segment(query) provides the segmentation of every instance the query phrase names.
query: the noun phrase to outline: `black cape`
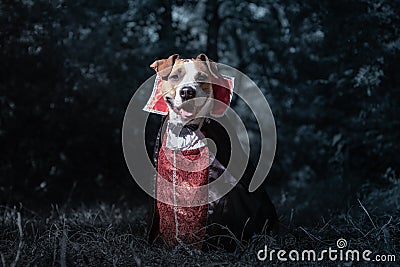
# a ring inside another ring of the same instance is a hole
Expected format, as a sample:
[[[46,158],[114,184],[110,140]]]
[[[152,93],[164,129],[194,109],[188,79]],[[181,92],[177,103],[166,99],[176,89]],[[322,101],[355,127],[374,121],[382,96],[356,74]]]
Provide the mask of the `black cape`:
[[[242,177],[233,189],[226,195],[208,205],[208,213],[205,239],[203,245],[204,250],[217,247],[222,247],[228,250],[232,250],[236,247],[238,242],[249,240],[255,234],[268,233],[278,222],[276,211],[266,191],[264,186],[260,186],[256,191],[249,193],[248,188],[254,171],[254,167],[249,160],[246,169]],[[231,157],[231,146],[240,146],[241,155],[238,157],[247,161],[247,157],[243,151],[236,134],[231,141],[227,132],[221,124],[213,120],[207,119],[201,129],[204,135],[214,141],[217,147],[217,153],[215,159],[209,167],[209,183],[220,177],[228,164]],[[149,243],[153,243],[157,238],[157,234],[159,226],[159,217],[156,205],[156,199],[152,198],[148,214],[147,231],[147,238]],[[162,143],[163,130],[161,125],[155,144],[153,158],[153,163],[157,170],[157,165],[158,153]],[[228,119],[224,116],[222,119],[225,126],[229,124]],[[156,176],[154,179],[154,192],[156,192]],[[228,174],[233,176],[236,170],[234,170]],[[237,179],[227,179],[233,182]],[[163,121],[168,118],[163,116]]]

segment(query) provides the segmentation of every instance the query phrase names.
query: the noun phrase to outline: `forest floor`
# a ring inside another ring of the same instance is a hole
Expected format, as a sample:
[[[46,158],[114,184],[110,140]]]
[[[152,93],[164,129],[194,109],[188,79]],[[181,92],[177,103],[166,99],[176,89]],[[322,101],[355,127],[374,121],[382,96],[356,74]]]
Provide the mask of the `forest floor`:
[[[345,249],[357,249],[361,253],[365,250],[372,250],[370,266],[381,265],[374,261],[376,255],[383,255],[388,259],[390,254],[395,256],[397,261],[381,264],[387,266],[398,266],[400,259],[399,251],[400,245],[400,217],[387,215],[373,216],[360,204],[360,213],[355,217],[348,213],[336,216],[313,227],[296,226],[294,222],[288,222],[281,234],[270,236],[256,236],[247,244],[238,248],[233,254],[220,250],[209,252],[194,253],[184,249],[167,250],[161,247],[148,245],[144,238],[145,222],[145,207],[130,208],[100,203],[90,207],[82,205],[75,209],[63,207],[53,206],[49,213],[39,214],[22,207],[0,207],[0,265],[5,266],[177,266],[232,266],[281,265],[275,254],[273,260],[259,261],[256,253],[267,245],[269,251],[283,249],[287,252],[286,258],[290,250],[314,250],[318,253],[327,248],[337,249],[337,239],[344,238],[347,242]],[[345,260],[329,261],[326,256],[323,261],[290,261],[290,265],[325,266],[365,266],[367,262],[362,260],[350,262]]]

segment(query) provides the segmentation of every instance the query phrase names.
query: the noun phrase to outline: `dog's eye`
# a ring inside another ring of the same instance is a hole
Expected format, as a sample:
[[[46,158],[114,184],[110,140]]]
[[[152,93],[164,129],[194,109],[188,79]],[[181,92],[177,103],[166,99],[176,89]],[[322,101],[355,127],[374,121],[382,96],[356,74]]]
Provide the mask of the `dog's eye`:
[[[199,76],[198,74],[197,80],[200,82],[206,81],[208,77],[207,75],[201,74]]]
[[[173,81],[174,81],[178,80],[179,76],[176,74],[169,76],[169,79]]]

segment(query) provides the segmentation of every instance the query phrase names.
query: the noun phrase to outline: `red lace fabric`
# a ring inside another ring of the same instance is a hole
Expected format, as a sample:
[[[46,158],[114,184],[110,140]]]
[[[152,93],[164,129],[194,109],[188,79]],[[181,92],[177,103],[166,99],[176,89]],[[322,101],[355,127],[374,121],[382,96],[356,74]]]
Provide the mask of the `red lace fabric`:
[[[175,157],[176,166],[174,164],[174,151],[166,148],[165,141],[159,151],[158,162],[157,195],[171,199],[171,203],[179,203],[179,200],[185,200],[190,201],[190,199],[208,198],[208,192],[204,191],[194,196],[192,188],[208,184],[208,172],[209,160],[208,149],[206,146],[201,148],[176,152]],[[179,243],[178,239],[186,244],[193,244],[196,248],[201,249],[203,239],[206,231],[205,227],[207,219],[208,206],[204,205],[193,207],[175,207],[174,213],[174,205],[166,204],[157,200],[157,207],[160,219],[158,236],[163,240],[167,247],[173,247]],[[185,188],[177,192],[173,190],[174,171],[174,167],[176,167],[175,184]],[[159,186],[164,182],[163,178],[171,184],[165,185]],[[174,191],[175,193],[175,202],[174,202]]]

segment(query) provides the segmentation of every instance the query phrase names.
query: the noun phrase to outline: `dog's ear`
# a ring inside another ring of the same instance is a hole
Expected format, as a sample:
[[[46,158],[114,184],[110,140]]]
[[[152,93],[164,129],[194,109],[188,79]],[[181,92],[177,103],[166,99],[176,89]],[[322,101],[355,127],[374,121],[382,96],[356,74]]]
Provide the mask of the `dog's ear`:
[[[165,59],[157,60],[150,65],[151,68],[154,69],[163,80],[167,80],[168,77],[176,60],[180,57],[179,56],[178,54],[174,54]]]
[[[206,64],[210,73],[216,78],[220,77],[219,76],[218,68],[216,63],[208,58],[205,54],[201,53],[203,54],[199,54],[196,58],[197,60],[204,61]]]
[[[232,97],[233,89],[233,78],[229,77],[225,77],[220,74],[216,63],[211,60],[204,54],[201,54],[196,57],[197,60],[204,61],[213,77],[212,77],[211,81],[213,90],[213,95],[215,100],[218,100],[214,104],[211,114],[216,117],[222,117],[229,106]]]

